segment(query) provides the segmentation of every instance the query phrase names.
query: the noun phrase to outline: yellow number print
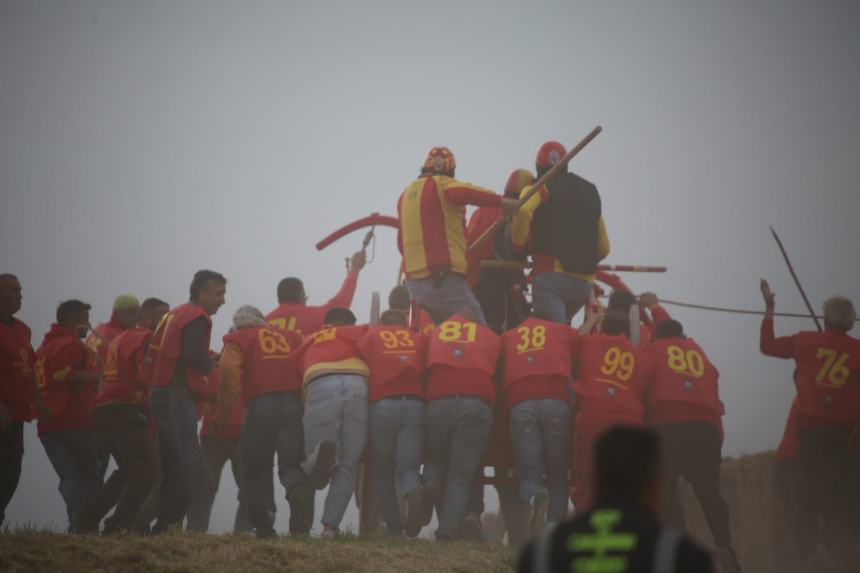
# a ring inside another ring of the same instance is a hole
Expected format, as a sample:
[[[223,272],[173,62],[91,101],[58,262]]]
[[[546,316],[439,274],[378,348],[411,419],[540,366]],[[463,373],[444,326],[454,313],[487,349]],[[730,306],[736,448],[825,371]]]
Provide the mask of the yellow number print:
[[[103,374],[103,378],[108,376],[115,377],[118,375],[117,368],[117,363],[118,345],[114,344],[111,344],[108,349],[106,361]]]
[[[269,323],[283,330],[296,331],[297,317],[293,316],[288,319],[283,317],[282,317],[269,320]]]
[[[477,330],[477,324],[473,322],[468,322],[464,324],[452,321],[445,321],[439,325],[438,340],[445,342],[463,342],[470,343],[475,341]],[[463,332],[465,328],[467,338],[463,339]]]
[[[700,353],[694,349],[690,349],[685,352],[683,349],[676,345],[667,346],[668,365],[671,370],[677,373],[684,373],[691,374],[693,377],[700,378],[704,375],[705,366],[704,359]]]
[[[543,325],[537,325],[533,329],[526,326],[519,327],[517,331],[520,336],[520,342],[516,347],[518,352],[525,352],[539,350],[545,346],[546,342],[546,327]]]
[[[825,358],[825,362],[816,377],[816,383],[829,385],[825,383],[825,377],[831,386],[840,387],[845,384],[850,375],[850,371],[845,365],[850,356],[847,352],[840,355],[836,351],[825,348],[818,348],[816,356],[819,359]]]
[[[379,331],[379,335],[383,342],[384,349],[393,350],[399,347],[414,347],[414,342],[409,331],[408,330],[386,331]]]
[[[282,354],[289,354],[290,350],[290,347],[285,338],[279,333],[262,327],[258,332],[258,336],[260,347],[263,353],[271,355],[278,352]]]
[[[627,351],[622,352],[620,348],[616,347],[610,347],[604,355],[604,363],[601,367],[601,372],[608,376],[615,375],[619,380],[628,381],[632,376],[635,365],[635,357],[631,352]]]
[[[34,366],[34,371],[36,378],[38,387],[43,388],[47,385],[47,381],[45,373],[45,362],[44,358],[37,360]]]

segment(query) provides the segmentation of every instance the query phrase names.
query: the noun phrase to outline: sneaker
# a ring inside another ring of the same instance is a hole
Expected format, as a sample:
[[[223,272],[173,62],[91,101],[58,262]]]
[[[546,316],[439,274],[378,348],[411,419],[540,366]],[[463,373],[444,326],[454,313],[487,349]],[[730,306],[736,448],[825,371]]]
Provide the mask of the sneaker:
[[[460,539],[471,542],[485,542],[484,530],[479,516],[475,514],[467,514],[460,526],[457,536]]]
[[[422,495],[420,490],[414,490],[407,493],[405,497],[406,513],[406,517],[404,521],[404,532],[407,537],[414,538],[419,534],[423,526]]]
[[[257,539],[269,539],[277,537],[276,531],[272,528],[261,528],[253,530],[253,536]]]
[[[421,493],[421,517],[420,521],[422,526],[428,526],[432,520],[434,510],[439,498],[439,486],[434,482],[428,482],[424,484]]]
[[[546,527],[547,521],[548,498],[548,494],[546,490],[542,488],[535,494],[532,500],[530,506],[529,529],[533,535],[537,535]]]
[[[331,441],[324,441],[317,445],[315,460],[309,474],[311,485],[317,490],[322,490],[328,485],[330,478],[331,468],[333,464],[336,451],[336,444]]]
[[[290,520],[289,527],[291,535],[307,535],[311,528],[313,520],[314,504],[315,492],[308,485],[300,485],[292,488],[287,498],[290,506]]]
[[[323,530],[320,535],[320,539],[333,539],[339,537],[339,529],[334,526],[324,524]]]

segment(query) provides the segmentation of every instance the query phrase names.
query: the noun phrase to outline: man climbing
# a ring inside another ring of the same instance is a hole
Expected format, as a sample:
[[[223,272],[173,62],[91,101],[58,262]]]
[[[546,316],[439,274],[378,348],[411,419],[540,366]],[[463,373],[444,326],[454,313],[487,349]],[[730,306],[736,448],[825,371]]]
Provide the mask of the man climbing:
[[[418,179],[409,184],[399,198],[397,207],[399,220],[398,247],[403,257],[407,288],[419,305],[425,309],[437,324],[462,308],[468,308],[475,316],[475,320],[480,324],[486,323],[483,313],[465,278],[467,270],[465,227],[465,206],[470,205],[501,208],[505,216],[511,216],[517,207],[517,201],[505,198],[486,189],[454,179],[456,165],[454,156],[446,147],[434,147],[427,154]]]

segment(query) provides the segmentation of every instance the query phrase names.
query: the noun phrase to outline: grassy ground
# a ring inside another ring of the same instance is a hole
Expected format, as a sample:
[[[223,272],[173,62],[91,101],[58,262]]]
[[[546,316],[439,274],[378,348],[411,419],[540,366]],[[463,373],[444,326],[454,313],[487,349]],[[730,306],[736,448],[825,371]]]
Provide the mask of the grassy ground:
[[[18,530],[0,533],[0,571],[8,572],[61,571],[65,572],[128,571],[218,572],[244,570],[264,571],[339,572],[355,571],[442,572],[464,573],[474,571],[509,572],[514,569],[516,556],[506,548],[456,542],[443,544],[425,540],[363,539],[348,537],[332,540],[297,540],[286,537],[270,540],[258,540],[242,535],[203,535],[177,532],[155,537],[110,537],[76,536],[47,532]]]

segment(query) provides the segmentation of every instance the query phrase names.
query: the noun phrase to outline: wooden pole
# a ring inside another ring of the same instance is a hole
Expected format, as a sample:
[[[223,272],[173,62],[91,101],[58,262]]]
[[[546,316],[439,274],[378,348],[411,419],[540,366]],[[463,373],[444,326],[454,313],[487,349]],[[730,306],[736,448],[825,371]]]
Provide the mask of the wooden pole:
[[[770,230],[777,244],[788,267],[790,273],[798,289],[811,316],[814,321],[819,332],[821,332],[822,328],[810,302],[795,272],[784,247],[778,235],[773,227],[771,225]]]
[[[574,157],[598,135],[602,131],[602,127],[598,125],[593,129],[575,146],[548,171],[535,182],[527,193],[519,199],[518,205],[518,209],[522,207],[526,202],[557,174],[566,167],[569,161]],[[494,237],[497,230],[502,224],[504,219],[501,218],[496,221],[467,248],[471,251],[479,247],[492,237]]]

